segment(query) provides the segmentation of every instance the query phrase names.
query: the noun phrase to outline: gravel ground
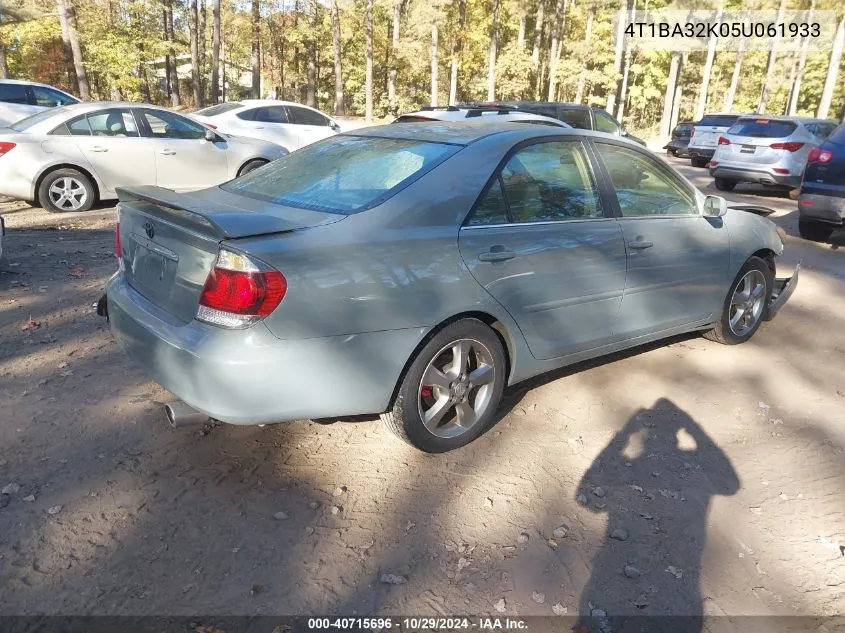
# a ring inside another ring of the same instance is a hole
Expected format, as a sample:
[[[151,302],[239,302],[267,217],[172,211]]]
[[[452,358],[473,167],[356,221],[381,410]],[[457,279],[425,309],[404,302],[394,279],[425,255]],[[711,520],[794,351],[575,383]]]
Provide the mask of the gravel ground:
[[[0,204],[8,229],[0,283],[0,488],[0,614],[408,614],[577,615],[595,607],[613,614],[842,615],[845,608],[845,252],[798,238],[796,204],[753,187],[739,187],[730,198],[762,201],[778,210],[773,219],[789,232],[784,271],[803,258],[802,280],[788,307],[744,346],[726,347],[690,335],[550,374],[508,391],[500,422],[473,445],[445,456],[422,455],[393,438],[377,420],[365,418],[327,423],[304,421],[261,428],[211,426],[171,430],[160,415],[160,404],[171,397],[126,360],[91,307],[113,269],[113,209],[105,207],[82,214],[54,215],[16,203]],[[704,190],[711,191],[711,178],[676,161]]]

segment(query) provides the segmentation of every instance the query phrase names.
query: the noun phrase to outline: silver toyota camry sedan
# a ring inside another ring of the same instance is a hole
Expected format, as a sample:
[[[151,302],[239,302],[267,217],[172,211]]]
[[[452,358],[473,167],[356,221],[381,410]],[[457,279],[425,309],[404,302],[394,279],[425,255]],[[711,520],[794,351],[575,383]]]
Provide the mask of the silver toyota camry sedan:
[[[322,141],[218,187],[184,195],[153,186],[120,190],[118,237],[119,271],[109,280],[101,312],[109,314],[114,335],[127,354],[181,400],[169,409],[172,422],[200,414],[237,425],[379,412],[397,435],[426,452],[448,451],[470,442],[492,424],[505,387],[555,368],[684,332],[699,331],[724,345],[746,342],[790,297],[798,278],[775,279],[775,260],[783,251],[782,233],[767,218],[728,209],[724,198],[702,195],[687,180],[636,143],[601,133],[500,123],[397,124],[359,130]]]
[[[120,186],[153,185],[184,191],[209,187],[234,178],[287,154],[287,150],[273,143],[221,134],[199,123],[165,108],[141,104],[99,102],[78,104],[45,110],[0,130],[0,194],[38,204],[53,212],[88,210],[96,201],[117,198],[116,188]]]

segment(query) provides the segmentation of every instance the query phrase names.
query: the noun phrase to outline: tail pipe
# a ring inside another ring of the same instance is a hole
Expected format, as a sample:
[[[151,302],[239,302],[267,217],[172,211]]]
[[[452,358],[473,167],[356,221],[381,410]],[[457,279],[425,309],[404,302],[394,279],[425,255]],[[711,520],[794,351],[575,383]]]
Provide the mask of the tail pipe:
[[[175,428],[198,425],[203,424],[210,419],[207,415],[198,411],[181,401],[174,401],[164,405],[163,409],[166,417],[170,425]]]

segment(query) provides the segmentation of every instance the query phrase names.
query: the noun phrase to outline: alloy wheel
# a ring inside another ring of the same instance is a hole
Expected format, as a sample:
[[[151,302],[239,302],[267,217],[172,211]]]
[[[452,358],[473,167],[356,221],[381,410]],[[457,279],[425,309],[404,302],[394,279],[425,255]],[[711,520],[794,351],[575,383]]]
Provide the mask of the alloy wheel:
[[[88,197],[88,193],[82,182],[75,178],[66,176],[56,179],[49,187],[49,196],[51,201],[57,208],[67,211],[74,211],[80,209],[85,203]]]
[[[738,283],[731,299],[728,318],[731,331],[737,336],[742,337],[752,330],[760,320],[765,304],[766,279],[761,271],[754,269],[746,273]]]

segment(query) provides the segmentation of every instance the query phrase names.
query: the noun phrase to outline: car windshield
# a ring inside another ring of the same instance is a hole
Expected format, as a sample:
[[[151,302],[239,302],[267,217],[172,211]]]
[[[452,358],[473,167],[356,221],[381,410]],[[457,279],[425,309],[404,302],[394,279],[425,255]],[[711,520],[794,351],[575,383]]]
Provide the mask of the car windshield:
[[[25,132],[34,126],[52,117],[60,115],[65,111],[65,107],[57,107],[44,110],[41,111],[18,121],[8,126],[11,129],[17,132]]]
[[[797,129],[797,124],[793,122],[789,121],[762,119],[742,119],[732,126],[727,132],[732,135],[759,138],[781,138],[790,136]]]
[[[209,117],[217,116],[236,109],[241,108],[243,104],[236,102],[228,102],[222,104],[211,106],[197,111],[195,114],[198,115]]]
[[[271,163],[265,167],[222,185],[223,190],[283,205],[342,214],[355,213],[379,204],[458,151],[460,146],[404,139],[346,136],[336,136],[324,141],[308,146]]]
[[[706,115],[695,125],[699,126],[728,127],[734,124],[737,120],[739,116],[727,115]]]

